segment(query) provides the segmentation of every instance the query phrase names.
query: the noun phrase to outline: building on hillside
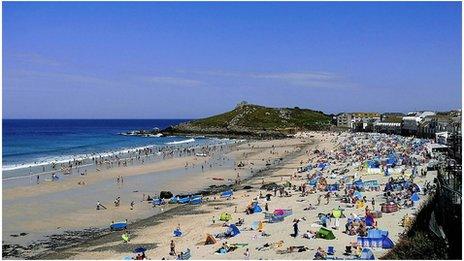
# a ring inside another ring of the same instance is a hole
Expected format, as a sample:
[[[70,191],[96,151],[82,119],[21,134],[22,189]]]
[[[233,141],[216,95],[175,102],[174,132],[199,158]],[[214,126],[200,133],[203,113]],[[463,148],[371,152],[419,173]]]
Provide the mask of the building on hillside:
[[[342,113],[338,115],[337,116],[337,125],[338,127],[342,127],[351,128],[351,122],[352,118],[350,113]]]
[[[337,116],[337,126],[349,128],[356,131],[367,131],[371,128],[373,123],[380,120],[380,114],[378,113],[362,112],[356,112],[354,113],[342,113]]]
[[[401,134],[401,122],[376,122],[374,123],[373,124],[373,130],[374,132],[392,134]]]
[[[380,121],[381,117],[382,116],[378,113],[372,112],[354,112],[356,113],[351,113],[352,117],[352,121],[357,122],[361,122],[366,123],[371,122]]]
[[[385,113],[381,114],[381,119],[379,119],[383,122],[397,122],[401,123],[402,119],[405,115],[402,113],[392,112],[388,112],[390,113]]]

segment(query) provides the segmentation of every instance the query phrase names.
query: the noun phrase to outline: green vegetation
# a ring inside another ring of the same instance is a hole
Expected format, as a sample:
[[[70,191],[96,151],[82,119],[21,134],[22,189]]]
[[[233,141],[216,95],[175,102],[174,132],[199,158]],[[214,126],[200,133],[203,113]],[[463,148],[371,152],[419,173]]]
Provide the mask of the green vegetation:
[[[400,116],[386,116],[383,120],[383,122],[394,123],[401,123],[402,121],[402,117]]]
[[[234,110],[218,115],[198,120],[195,120],[189,123],[192,126],[206,128],[238,128],[242,127],[250,129],[261,130],[303,129],[312,129],[318,126],[329,126],[331,120],[328,116],[321,112],[307,109],[301,109],[297,107],[293,108],[271,108],[255,105],[243,104],[237,106]]]

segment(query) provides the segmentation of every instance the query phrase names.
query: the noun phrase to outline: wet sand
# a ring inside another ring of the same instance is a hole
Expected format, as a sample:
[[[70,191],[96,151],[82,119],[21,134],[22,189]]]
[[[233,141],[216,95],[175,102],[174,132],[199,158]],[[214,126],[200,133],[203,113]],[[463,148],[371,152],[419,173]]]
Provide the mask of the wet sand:
[[[143,195],[158,195],[161,190],[168,190],[176,194],[189,194],[206,188],[211,185],[232,184],[238,172],[243,180],[258,169],[264,167],[266,163],[263,159],[273,161],[294,150],[301,141],[296,139],[280,141],[260,141],[238,145],[230,145],[230,149],[221,153],[215,153],[210,157],[184,157],[164,160],[157,162],[136,166],[115,168],[92,173],[85,176],[71,176],[59,182],[44,182],[34,186],[7,188],[3,190],[3,244],[19,244],[24,246],[35,244],[46,236],[66,233],[66,231],[78,231],[87,228],[96,228],[90,232],[109,227],[110,221],[128,219],[130,223],[150,217],[168,209],[153,208],[151,204],[146,202],[141,202]],[[41,252],[46,245],[42,245],[36,249],[23,251],[22,257],[32,256]],[[116,208],[111,203],[117,195],[122,197],[121,206]],[[98,199],[108,210],[95,211],[95,204]],[[233,164],[241,160],[247,162],[244,168],[236,169]],[[118,176],[124,176],[124,185],[117,184],[114,179]],[[132,200],[136,202],[134,210],[130,210],[129,204]],[[86,186],[81,186],[76,183],[85,178]],[[214,181],[212,177],[223,177],[225,181]],[[273,144],[276,148],[274,154],[268,153]],[[189,162],[189,167],[185,168],[185,162]],[[25,236],[14,236],[26,232]],[[200,163],[205,166],[203,172]],[[255,165],[248,164],[253,161]]]

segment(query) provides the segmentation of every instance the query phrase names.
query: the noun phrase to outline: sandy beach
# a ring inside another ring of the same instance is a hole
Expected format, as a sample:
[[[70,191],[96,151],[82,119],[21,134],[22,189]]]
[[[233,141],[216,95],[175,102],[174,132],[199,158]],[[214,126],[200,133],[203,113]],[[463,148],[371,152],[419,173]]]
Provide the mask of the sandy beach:
[[[243,180],[250,176],[252,172],[266,167],[266,163],[273,164],[275,160],[294,151],[303,142],[296,140],[244,143],[238,146],[234,145],[224,146],[223,150],[214,151],[206,157],[190,156],[171,158],[151,163],[126,167],[120,167],[91,172],[84,176],[70,176],[58,182],[42,182],[36,185],[28,186],[19,186],[3,190],[4,224],[3,234],[4,244],[17,244],[25,246],[46,240],[45,236],[92,228],[96,231],[107,228],[112,221],[127,219],[130,223],[163,212],[158,208],[153,208],[152,204],[142,201],[144,195],[157,196],[161,190],[166,190],[178,194],[190,194],[213,185],[232,184],[238,173]],[[95,211],[95,204],[98,200],[109,209],[105,211]],[[241,168],[234,166],[240,161],[255,162]],[[121,196],[121,204],[118,208],[113,205],[113,201],[117,196]],[[124,183],[116,183],[117,177],[123,177]],[[136,203],[132,211],[129,205],[132,200]],[[37,248],[33,251],[26,251],[27,254],[37,254]],[[270,154],[268,149],[275,145],[275,150]],[[85,181],[85,185],[78,185],[80,181]],[[219,177],[224,180],[212,180]],[[23,236],[17,236],[22,233],[28,233]]]
[[[286,197],[274,196],[269,201],[259,196],[274,192],[259,188],[264,184],[275,183],[281,185],[289,182],[293,185],[299,186],[307,181],[307,173],[297,173],[298,169],[309,163],[319,162],[326,158],[314,151],[336,152],[339,148],[338,134],[318,132],[291,139],[244,142],[230,147],[229,151],[215,153],[207,158],[199,157],[174,158],[147,165],[107,170],[86,176],[87,186],[77,186],[79,177],[69,179],[60,183],[42,184],[33,187],[4,190],[4,241],[11,234],[23,232],[40,235],[57,233],[67,230],[77,230],[89,227],[105,228],[111,221],[128,219],[131,241],[125,244],[121,239],[122,231],[102,233],[97,239],[84,240],[70,247],[57,245],[57,249],[24,250],[23,256],[37,256],[47,259],[65,258],[76,259],[120,259],[134,256],[133,249],[140,246],[147,248],[146,256],[151,259],[176,259],[169,255],[171,239],[175,241],[175,247],[178,252],[190,249],[191,259],[243,259],[245,250],[249,249],[250,259],[312,259],[318,247],[325,249],[332,245],[336,251],[335,256],[343,258],[344,247],[356,242],[356,237],[344,234],[346,218],[340,218],[340,229],[331,229],[336,239],[332,240],[303,238],[302,234],[309,230],[319,231],[318,213],[331,213],[334,208],[342,208],[346,217],[364,216],[364,208],[351,208],[339,201],[336,194],[332,195],[328,204],[323,198],[320,206],[316,206],[318,199],[325,192],[317,192],[303,196],[291,187],[285,190],[290,194]],[[216,194],[204,197],[202,205],[167,205],[154,207],[150,202],[142,201],[143,194],[157,195],[162,190],[171,191],[175,194],[190,194],[213,185],[232,185],[238,173],[243,182],[234,187],[234,195],[229,199],[225,199]],[[401,221],[405,214],[414,214],[427,197],[422,195],[420,201],[410,208],[402,208],[394,213],[384,213],[382,217],[377,219],[377,228],[388,230],[391,241],[398,242],[399,234],[404,231]],[[349,169],[343,176],[355,175],[365,180],[378,180],[382,189],[389,178],[382,173],[368,174],[366,170],[360,171],[346,161],[333,160],[328,170],[322,171],[331,184],[339,177],[330,177],[331,170]],[[266,202],[271,213],[276,209],[292,209],[292,215],[277,223],[267,223],[263,212],[246,215],[245,210],[252,200],[257,200],[263,210]],[[215,235],[228,230],[219,218],[224,211],[232,215],[231,224],[243,219],[243,224],[238,227],[241,231],[239,235],[226,239],[218,239],[216,244],[204,245],[207,234]],[[367,200],[366,204],[372,209],[371,198],[377,202],[374,210],[380,210],[380,203],[384,202],[382,190],[363,192]],[[245,244],[233,251],[223,254],[215,253],[225,241],[229,244]],[[215,162],[216,166],[200,171],[198,165],[185,168],[186,163],[205,162]],[[123,202],[120,207],[113,207],[110,196],[105,195],[121,195]],[[430,171],[426,177],[419,177],[414,181],[421,186],[434,178]],[[263,221],[265,234],[251,229],[253,222]],[[290,246],[306,246],[305,252],[284,253]],[[300,236],[292,237],[294,219],[299,219]],[[121,175],[125,177],[123,187],[115,185],[114,178]],[[94,203],[98,199],[109,209],[97,211]],[[172,237],[173,230],[180,224],[183,237]],[[378,258],[388,250],[375,247],[374,254]],[[267,243],[271,245],[280,241],[279,246],[258,250]],[[132,211],[128,205],[129,200],[136,200],[137,204]],[[30,235],[22,237],[10,237],[12,243],[16,239],[24,240]],[[303,210],[310,205],[315,206],[314,210]],[[30,204],[32,198],[44,199]],[[237,169],[238,162],[243,162],[244,166]],[[30,213],[30,219],[24,218],[24,213]],[[189,171],[188,178],[180,172]],[[66,210],[51,213],[51,209]],[[212,180],[220,176],[224,181]],[[60,195],[60,199],[55,199],[55,195]],[[67,198],[75,196],[74,200]],[[407,168],[406,173],[412,172]],[[32,214],[38,212],[43,215]]]

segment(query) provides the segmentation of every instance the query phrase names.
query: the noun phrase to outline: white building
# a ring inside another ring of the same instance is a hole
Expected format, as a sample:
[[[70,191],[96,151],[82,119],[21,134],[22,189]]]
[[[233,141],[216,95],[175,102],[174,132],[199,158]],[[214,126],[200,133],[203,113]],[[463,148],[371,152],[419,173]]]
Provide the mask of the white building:
[[[409,113],[408,112],[408,116],[403,117],[402,120],[402,130],[403,134],[410,134],[414,135],[417,134],[421,121],[426,117],[435,115],[435,112],[427,111],[423,111],[425,112]]]

